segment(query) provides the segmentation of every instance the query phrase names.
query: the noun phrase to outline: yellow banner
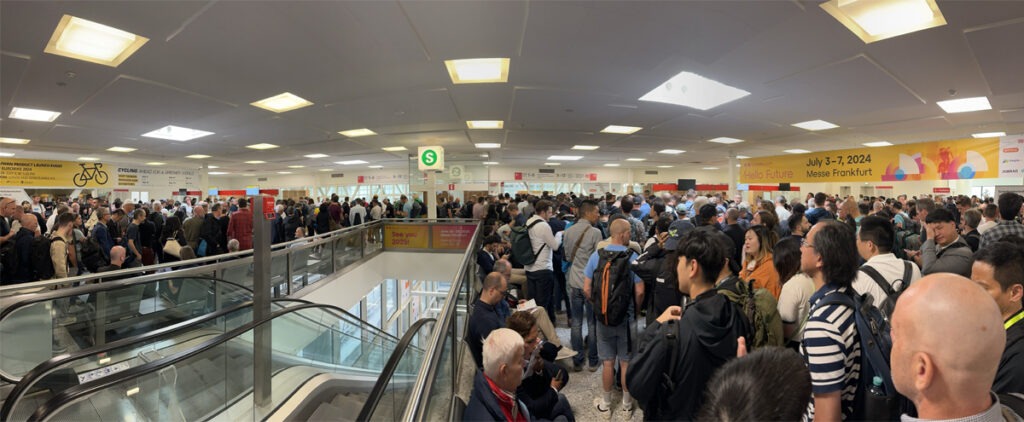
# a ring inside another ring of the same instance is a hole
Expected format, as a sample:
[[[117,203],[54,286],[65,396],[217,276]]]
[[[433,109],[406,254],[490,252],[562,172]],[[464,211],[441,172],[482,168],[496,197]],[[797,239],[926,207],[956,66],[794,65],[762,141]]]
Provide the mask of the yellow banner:
[[[741,161],[740,183],[836,182],[841,181],[858,182],[973,179],[999,177],[999,138],[994,138],[939,141],[872,148],[851,149],[746,159]]]
[[[105,168],[103,163],[81,163],[61,161],[6,158],[0,158],[0,186],[12,186],[27,187],[32,186],[55,187],[94,187],[113,186],[117,184],[111,174],[114,170]]]
[[[429,248],[429,243],[430,227],[426,224],[419,225],[409,224],[386,224],[384,228],[385,236],[385,248],[424,249]]]

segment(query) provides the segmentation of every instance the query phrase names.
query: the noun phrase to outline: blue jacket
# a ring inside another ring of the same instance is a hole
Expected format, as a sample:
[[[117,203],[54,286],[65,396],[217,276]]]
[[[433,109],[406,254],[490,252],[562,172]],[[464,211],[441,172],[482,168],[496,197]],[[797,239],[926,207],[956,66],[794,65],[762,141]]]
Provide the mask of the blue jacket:
[[[109,261],[110,253],[111,250],[114,245],[114,241],[109,234],[109,231],[105,224],[100,223],[93,226],[92,236],[94,236],[101,248],[101,250],[105,258]]]
[[[478,368],[482,368],[482,350],[483,340],[494,330],[505,326],[504,321],[500,317],[496,311],[495,306],[488,304],[478,299],[474,304],[473,311],[469,321],[468,332],[466,339],[467,345]]]
[[[482,372],[477,370],[474,380],[474,384],[468,404],[463,416],[463,421],[505,421],[506,419],[502,411],[498,402],[490,388]],[[517,400],[520,410],[527,420],[532,420],[528,410],[522,402]]]

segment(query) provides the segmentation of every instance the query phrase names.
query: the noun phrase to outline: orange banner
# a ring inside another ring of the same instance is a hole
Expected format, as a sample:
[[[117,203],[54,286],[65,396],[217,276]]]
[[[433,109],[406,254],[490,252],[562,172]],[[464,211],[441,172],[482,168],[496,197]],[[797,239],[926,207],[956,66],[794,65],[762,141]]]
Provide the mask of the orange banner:
[[[464,250],[469,246],[472,241],[476,225],[434,225],[432,228],[432,235],[433,249],[443,249]]]
[[[425,249],[429,248],[429,226],[425,225],[401,224],[386,224],[384,228],[385,236],[385,248]]]

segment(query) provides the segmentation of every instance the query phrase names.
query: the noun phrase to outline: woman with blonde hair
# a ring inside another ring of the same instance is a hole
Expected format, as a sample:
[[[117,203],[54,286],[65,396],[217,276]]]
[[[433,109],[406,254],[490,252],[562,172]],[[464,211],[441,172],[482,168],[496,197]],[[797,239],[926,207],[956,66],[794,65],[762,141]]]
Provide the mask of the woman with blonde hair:
[[[743,247],[743,263],[740,278],[748,281],[753,280],[754,288],[763,288],[767,290],[778,300],[781,292],[781,284],[773,260],[773,248],[778,240],[777,233],[765,226],[752,226],[745,232],[745,241]]]

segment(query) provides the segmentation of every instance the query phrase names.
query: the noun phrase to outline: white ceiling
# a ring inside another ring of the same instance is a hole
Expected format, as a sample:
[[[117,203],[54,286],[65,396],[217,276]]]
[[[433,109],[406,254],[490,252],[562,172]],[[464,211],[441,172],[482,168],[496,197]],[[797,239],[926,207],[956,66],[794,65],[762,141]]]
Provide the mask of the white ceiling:
[[[1024,133],[1024,1],[941,1],[946,26],[866,45],[811,1],[678,1],[674,2],[466,1],[178,2],[2,1],[0,13],[0,136],[32,139],[28,146],[0,146],[20,157],[70,159],[85,155],[116,161],[163,161],[177,166],[209,164],[230,172],[272,172],[303,161],[311,172],[348,158],[397,168],[408,166],[407,154],[380,151],[385,146],[444,145],[448,161],[482,161],[481,152],[505,166],[539,167],[548,155],[567,154],[574,144],[600,145],[600,150],[572,152],[587,158],[565,166],[595,166],[618,161],[628,168],[671,164],[724,165],[730,153],[752,156],[776,155],[789,148],[820,150],[860,147],[863,142],[885,140],[895,143],[962,138],[978,132]],[[146,36],[151,41],[117,69],[42,53],[62,14],[77,16]],[[706,111],[636,100],[643,94],[685,69],[752,92],[743,99]],[[442,61],[477,57],[511,57],[508,84],[452,85]],[[277,115],[248,104],[287,91],[312,101],[316,105]],[[934,102],[954,97],[990,96],[993,111],[946,115]],[[139,137],[143,133],[170,124],[215,132],[212,136],[182,143]],[[62,111],[54,124],[6,119],[14,106]],[[812,134],[789,124],[823,118],[842,127]],[[506,120],[504,131],[466,130],[464,120]],[[644,127],[632,137],[597,133],[609,123]],[[336,132],[366,126],[381,135],[350,140]],[[730,146],[705,142],[720,135],[747,140]],[[140,150],[127,155],[103,151],[110,146],[133,146]],[[501,150],[475,150],[473,142],[501,142]],[[283,147],[259,152],[244,147],[264,141]],[[655,153],[667,147],[688,151],[679,157]],[[189,154],[211,154],[208,160],[184,159]],[[329,153],[330,158],[305,159],[310,153]],[[627,157],[648,158],[643,163],[623,162]],[[249,159],[269,162],[258,166],[242,164]]]

